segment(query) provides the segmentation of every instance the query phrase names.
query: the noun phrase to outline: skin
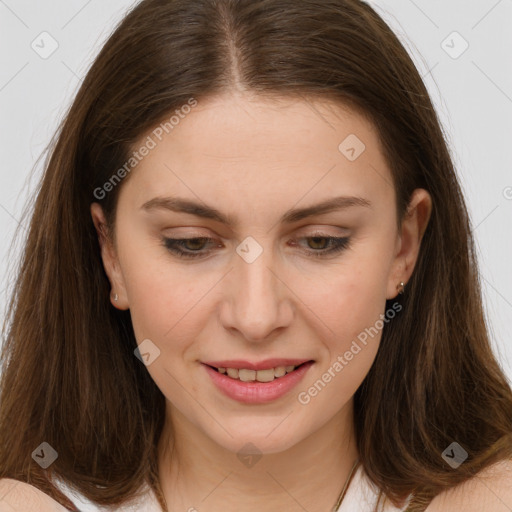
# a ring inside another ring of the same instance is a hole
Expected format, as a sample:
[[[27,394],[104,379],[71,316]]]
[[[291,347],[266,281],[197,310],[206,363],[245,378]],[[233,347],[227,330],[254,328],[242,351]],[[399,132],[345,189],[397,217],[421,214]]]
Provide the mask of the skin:
[[[99,235],[104,266],[117,300],[111,303],[119,309],[130,309],[137,342],[150,338],[161,354],[146,368],[166,398],[166,423],[159,447],[161,482],[171,510],[248,511],[282,510],[320,512],[331,510],[357,456],[353,427],[353,395],[372,366],[380,340],[381,331],[305,406],[296,397],[317,381],[364,330],[375,325],[385,312],[386,300],[397,296],[397,284],[409,281],[432,208],[430,194],[419,188],[412,194],[408,214],[398,230],[392,176],[383,155],[376,129],[363,116],[339,104],[301,99],[266,99],[235,92],[202,101],[152,150],[121,185],[114,238],[108,233],[100,204],[91,204],[91,215]],[[272,403],[245,405],[222,395],[212,383],[200,361],[239,358],[257,362],[270,357],[299,357],[316,361],[297,388]],[[173,195],[205,203],[236,219],[233,225],[164,209],[140,209],[148,200]],[[306,207],[339,195],[361,197],[371,203],[371,207],[355,206],[285,224],[278,219],[289,209]],[[162,243],[162,236],[179,238],[210,237],[217,244],[191,244],[186,248],[212,252],[203,257],[189,260],[174,256]],[[331,247],[325,239],[315,241],[314,236],[350,237],[349,246],[337,254],[317,257],[309,253]],[[253,263],[246,263],[235,250],[248,235],[254,238],[264,251]],[[353,133],[367,146],[357,159],[350,162],[337,146]],[[263,457],[249,468],[236,455],[247,442],[255,445]]]
[[[8,478],[0,479],[0,510],[3,512],[66,512],[66,508],[62,506],[40,490],[33,486],[17,480]]]

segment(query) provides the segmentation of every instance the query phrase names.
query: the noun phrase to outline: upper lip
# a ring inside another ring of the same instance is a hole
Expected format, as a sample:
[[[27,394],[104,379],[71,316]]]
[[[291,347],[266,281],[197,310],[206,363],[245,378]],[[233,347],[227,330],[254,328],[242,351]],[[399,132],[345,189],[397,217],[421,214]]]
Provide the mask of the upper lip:
[[[257,362],[252,362],[244,360],[234,360],[206,361],[202,363],[217,368],[225,368],[244,369],[255,370],[255,371],[279,367],[280,366],[298,366],[306,362],[311,361],[311,359],[272,358]]]

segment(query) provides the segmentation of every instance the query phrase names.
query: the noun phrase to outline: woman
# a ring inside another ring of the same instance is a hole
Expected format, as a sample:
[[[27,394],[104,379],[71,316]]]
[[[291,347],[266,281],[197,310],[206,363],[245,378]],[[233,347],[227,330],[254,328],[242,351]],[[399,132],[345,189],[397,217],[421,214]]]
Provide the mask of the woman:
[[[57,136],[38,195],[12,305],[3,356],[0,420],[0,497],[14,510],[28,510],[31,502],[41,510],[115,510],[286,511],[507,510],[510,505],[512,402],[511,390],[489,347],[468,215],[438,120],[417,70],[391,30],[367,4],[357,0],[171,0],[143,0],[123,20],[94,62]]]

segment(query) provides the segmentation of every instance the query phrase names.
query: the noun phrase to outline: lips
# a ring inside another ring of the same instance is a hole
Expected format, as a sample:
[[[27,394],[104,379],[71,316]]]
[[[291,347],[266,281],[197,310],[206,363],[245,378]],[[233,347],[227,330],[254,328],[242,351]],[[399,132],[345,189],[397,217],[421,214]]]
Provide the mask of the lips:
[[[229,398],[245,404],[262,404],[276,400],[291,391],[302,379],[315,362],[311,360],[287,359],[270,359],[259,362],[252,362],[236,360],[212,361],[202,364],[216,388]],[[256,374],[270,370],[290,366],[294,367],[298,366],[282,376],[267,382],[252,380],[244,381],[220,372],[217,368],[235,371],[244,376],[251,375],[250,371]],[[219,366],[222,364],[234,366]],[[284,363],[294,363],[289,365]],[[274,368],[274,364],[279,365]]]

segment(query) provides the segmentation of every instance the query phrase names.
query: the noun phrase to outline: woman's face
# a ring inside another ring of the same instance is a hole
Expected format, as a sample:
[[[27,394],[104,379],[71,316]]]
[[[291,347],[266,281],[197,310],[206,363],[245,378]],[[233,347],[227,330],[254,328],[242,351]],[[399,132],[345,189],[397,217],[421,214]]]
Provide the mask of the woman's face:
[[[114,306],[130,310],[135,334],[150,374],[167,399],[169,413],[233,452],[250,442],[264,453],[278,452],[297,444],[351,407],[351,398],[373,364],[384,324],[400,314],[398,307],[386,315],[386,300],[397,296],[397,284],[411,275],[428,212],[428,193],[418,189],[413,196],[413,212],[398,231],[392,176],[381,151],[376,130],[367,120],[349,109],[330,103],[287,99],[279,102],[232,94],[197,103],[171,130],[154,127],[133,148],[149,148],[121,187],[117,209],[115,246],[103,241],[101,254],[114,291],[120,297]],[[91,209],[97,228],[104,221],[97,203]],[[230,367],[230,376],[210,367]],[[286,368],[308,362],[283,376]],[[179,243],[170,239],[193,239]]]

